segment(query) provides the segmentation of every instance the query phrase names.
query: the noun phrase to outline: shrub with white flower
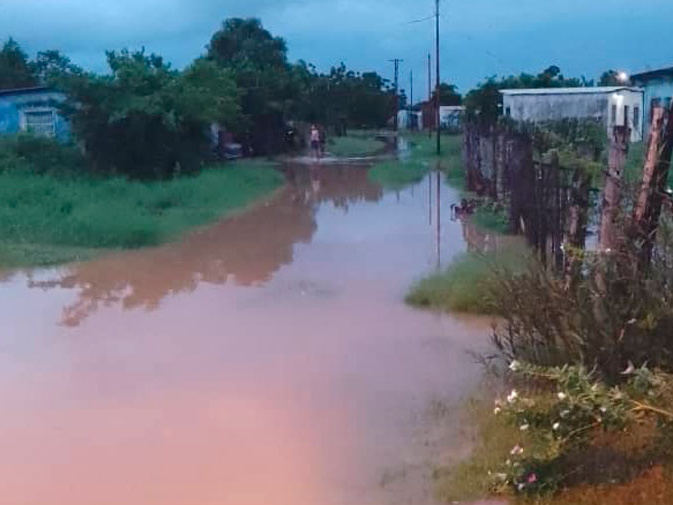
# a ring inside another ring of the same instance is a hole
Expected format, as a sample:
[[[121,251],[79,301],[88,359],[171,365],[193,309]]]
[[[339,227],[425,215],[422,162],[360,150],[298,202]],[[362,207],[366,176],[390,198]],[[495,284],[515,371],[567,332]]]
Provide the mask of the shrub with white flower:
[[[539,367],[519,362],[512,362],[508,368],[519,378],[526,379],[544,387],[529,398],[517,390],[512,390],[505,403],[497,402],[495,414],[518,429],[521,439],[516,441],[501,468],[494,469],[493,487],[496,492],[510,489],[517,493],[533,494],[553,491],[563,484],[565,477],[559,464],[568,453],[586,448],[598,431],[618,432],[645,415],[657,416],[661,426],[673,424],[673,412],[668,411],[662,397],[672,389],[673,377],[664,374],[652,372],[644,366],[639,369],[630,364],[626,371],[627,379],[623,385],[611,387],[596,378],[592,372],[581,366],[568,366],[551,368]],[[535,450],[527,451],[523,439],[534,441]]]

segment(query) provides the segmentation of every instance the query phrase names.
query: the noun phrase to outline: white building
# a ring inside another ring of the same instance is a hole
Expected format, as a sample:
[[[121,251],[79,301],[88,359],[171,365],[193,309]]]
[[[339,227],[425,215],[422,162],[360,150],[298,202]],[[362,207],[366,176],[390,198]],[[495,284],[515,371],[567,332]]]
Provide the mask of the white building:
[[[614,126],[628,125],[631,130],[631,142],[643,141],[644,105],[644,89],[624,86],[618,87],[543,88],[539,89],[511,89],[501,90],[503,97],[503,113],[516,121],[544,122],[572,118],[583,118],[600,120],[605,126],[607,134],[610,135]]]

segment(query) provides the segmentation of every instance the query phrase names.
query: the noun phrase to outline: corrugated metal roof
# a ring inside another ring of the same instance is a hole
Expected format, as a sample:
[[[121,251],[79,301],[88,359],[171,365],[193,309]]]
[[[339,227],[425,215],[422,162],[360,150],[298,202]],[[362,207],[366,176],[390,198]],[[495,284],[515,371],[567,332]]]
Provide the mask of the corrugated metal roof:
[[[20,88],[8,89],[0,90],[0,95],[19,94],[34,92],[45,91],[51,91],[50,87],[44,86],[35,86],[37,87]]]
[[[673,67],[667,67],[665,68],[650,70],[633,74],[631,78],[638,80],[646,80],[661,77],[673,77]]]
[[[607,94],[622,91],[644,92],[641,88],[625,86],[615,86],[611,87],[587,87],[565,88],[545,88],[523,89],[505,89],[499,91],[505,95],[545,95],[568,94]]]

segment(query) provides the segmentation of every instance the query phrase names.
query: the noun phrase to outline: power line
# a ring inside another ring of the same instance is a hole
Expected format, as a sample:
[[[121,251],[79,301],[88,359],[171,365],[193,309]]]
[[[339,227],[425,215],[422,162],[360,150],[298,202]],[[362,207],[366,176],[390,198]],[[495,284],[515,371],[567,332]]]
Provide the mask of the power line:
[[[388,61],[394,63],[394,82],[395,100],[394,119],[394,123],[395,131],[398,131],[398,121],[399,99],[399,70],[400,64],[404,60],[396,58]]]

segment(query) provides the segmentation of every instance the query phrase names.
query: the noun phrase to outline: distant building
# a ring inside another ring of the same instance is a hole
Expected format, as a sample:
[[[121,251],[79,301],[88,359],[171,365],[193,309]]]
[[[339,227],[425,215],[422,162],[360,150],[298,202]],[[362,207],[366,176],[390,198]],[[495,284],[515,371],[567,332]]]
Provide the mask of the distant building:
[[[646,134],[649,134],[649,126],[652,115],[652,109],[658,106],[662,106],[670,109],[673,92],[673,67],[639,73],[632,75],[631,79],[634,84],[644,89],[644,100],[646,127]]]
[[[640,142],[643,138],[644,101],[643,103],[644,89],[623,86],[617,87],[542,88],[538,89],[509,89],[501,90],[503,97],[503,114],[517,121],[544,122],[572,118],[598,120],[605,125],[607,134],[610,135],[614,126],[627,125],[631,130],[631,142]]]
[[[421,129],[423,122],[423,113],[420,111],[411,111],[407,109],[398,111],[398,128],[402,130],[409,130],[413,131]]]
[[[67,141],[70,137],[70,126],[66,119],[60,115],[57,106],[65,100],[64,94],[45,87],[36,87],[32,88],[0,90],[0,134],[14,134],[22,132],[31,132],[37,135],[55,138],[61,141]]]
[[[462,106],[440,106],[440,124],[442,129],[451,130],[459,130],[462,126],[462,122],[466,108]],[[436,114],[435,103],[431,101],[422,103],[422,124],[424,129],[436,129]]]

